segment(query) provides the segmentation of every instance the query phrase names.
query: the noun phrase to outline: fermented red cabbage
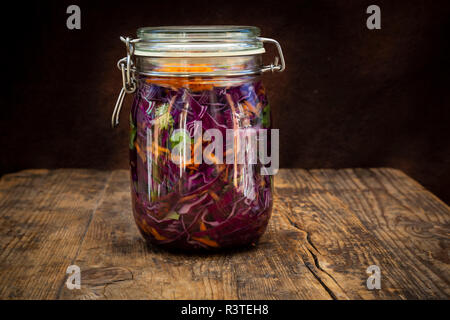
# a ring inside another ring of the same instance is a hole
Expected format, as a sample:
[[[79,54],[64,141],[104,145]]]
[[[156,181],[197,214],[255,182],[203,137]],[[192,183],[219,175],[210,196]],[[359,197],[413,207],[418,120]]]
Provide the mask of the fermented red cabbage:
[[[208,129],[218,129],[225,137],[227,129],[246,128],[261,129],[270,127],[270,112],[263,86],[256,76],[221,80],[215,79],[141,78],[132,108],[130,120],[130,156],[133,212],[138,227],[145,239],[151,243],[166,247],[189,249],[214,249],[255,244],[264,232],[272,211],[272,176],[260,174],[262,163],[226,164],[193,163],[178,165],[171,160],[171,152],[176,145],[186,139],[191,139],[191,154],[196,147],[204,148],[209,142],[204,140],[200,146],[194,142],[194,121],[201,121],[203,132]],[[174,130],[185,127],[187,134],[174,135]]]

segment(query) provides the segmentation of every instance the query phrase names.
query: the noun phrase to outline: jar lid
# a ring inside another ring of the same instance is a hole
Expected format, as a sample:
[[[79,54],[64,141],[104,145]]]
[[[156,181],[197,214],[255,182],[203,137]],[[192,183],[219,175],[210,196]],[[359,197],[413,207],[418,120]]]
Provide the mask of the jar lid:
[[[112,115],[112,127],[118,126],[118,118],[123,102],[126,93],[133,93],[137,87],[136,74],[163,76],[186,77],[198,76],[212,76],[221,75],[230,76],[269,72],[282,72],[285,68],[285,62],[280,44],[275,39],[260,37],[260,31],[258,27],[244,26],[171,26],[167,27],[152,27],[140,28],[137,32],[138,38],[120,37],[121,41],[125,43],[127,55],[116,63],[122,75],[122,87]],[[179,60],[175,57],[186,57],[186,61],[190,57],[206,57],[197,60],[238,60],[234,66],[239,70],[234,70],[233,65],[228,65],[222,61],[220,65],[211,65],[217,69],[208,74],[209,69],[205,68],[198,69],[200,63],[190,64],[184,61],[178,65],[171,63],[160,63],[166,70],[154,70],[157,65],[157,60]],[[250,57],[253,55],[265,53],[264,43],[270,43],[276,46],[279,56],[275,57],[274,63],[267,65],[256,65],[245,61],[256,60],[261,61],[260,56]],[[141,70],[135,66],[134,60],[141,60],[144,65],[148,63],[152,70],[147,71]],[[230,57],[232,56],[242,56],[238,58],[209,58],[212,57]],[[133,60],[134,56],[143,58]]]
[[[248,55],[261,54],[265,52],[260,36],[260,29],[252,26],[168,26],[164,27],[146,27],[138,29],[137,34],[139,40],[135,45],[135,49],[134,53],[136,56],[157,57],[188,57],[243,56]]]

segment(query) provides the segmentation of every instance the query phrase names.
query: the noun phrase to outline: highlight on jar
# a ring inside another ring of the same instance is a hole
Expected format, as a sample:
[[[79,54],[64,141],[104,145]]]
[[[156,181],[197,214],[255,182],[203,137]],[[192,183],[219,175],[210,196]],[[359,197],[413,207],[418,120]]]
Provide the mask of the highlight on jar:
[[[188,250],[216,250],[222,248],[255,245],[265,231],[272,212],[273,194],[273,176],[278,171],[279,155],[279,131],[271,127],[271,110],[261,78],[264,72],[282,72],[286,67],[281,47],[276,40],[260,37],[260,31],[257,27],[237,26],[219,26],[175,27],[150,27],[138,29],[136,39],[120,37],[126,47],[127,56],[117,63],[122,75],[123,85],[112,116],[112,127],[117,126],[125,94],[134,93],[134,100],[129,117],[130,125],[130,141],[131,193],[134,217],[141,234],[149,243],[164,247]],[[264,43],[275,44],[279,54],[271,65],[263,65]]]

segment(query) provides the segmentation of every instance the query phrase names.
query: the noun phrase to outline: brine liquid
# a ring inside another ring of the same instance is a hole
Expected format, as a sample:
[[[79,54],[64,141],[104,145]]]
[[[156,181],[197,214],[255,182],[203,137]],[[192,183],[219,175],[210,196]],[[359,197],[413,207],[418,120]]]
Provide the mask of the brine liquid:
[[[265,230],[272,211],[272,176],[260,174],[262,163],[245,163],[238,164],[216,163],[193,163],[196,148],[203,150],[212,141],[195,141],[195,122],[201,121],[201,130],[216,129],[225,137],[227,129],[270,128],[270,112],[262,83],[255,77],[220,80],[214,79],[168,79],[146,78],[140,79],[130,118],[130,156],[133,212],[138,228],[148,242],[168,247],[190,249],[213,249],[247,245],[256,243]],[[192,143],[183,150],[192,154],[192,161],[178,164],[173,161],[172,154],[177,146],[188,141]],[[183,129],[188,134],[178,135],[173,133],[178,129]],[[246,150],[250,153],[257,153],[257,150]],[[223,154],[228,151],[224,147]]]

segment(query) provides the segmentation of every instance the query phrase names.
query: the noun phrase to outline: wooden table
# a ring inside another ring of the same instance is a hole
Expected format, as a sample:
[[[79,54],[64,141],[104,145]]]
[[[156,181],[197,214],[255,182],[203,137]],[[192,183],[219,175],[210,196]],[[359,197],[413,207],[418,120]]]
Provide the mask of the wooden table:
[[[266,233],[256,248],[207,255],[195,254],[176,254],[147,246],[139,235],[132,216],[129,189],[129,175],[127,170],[99,171],[78,169],[42,170],[28,170],[3,176],[0,181],[0,299],[304,299],[448,299],[450,295],[449,280],[449,207],[413,180],[397,169],[378,169],[314,170],[282,169],[277,176],[273,216]],[[66,267],[77,264],[81,269],[81,290],[66,288]],[[381,289],[369,290],[365,284],[369,275],[365,269],[376,264],[381,270]]]

